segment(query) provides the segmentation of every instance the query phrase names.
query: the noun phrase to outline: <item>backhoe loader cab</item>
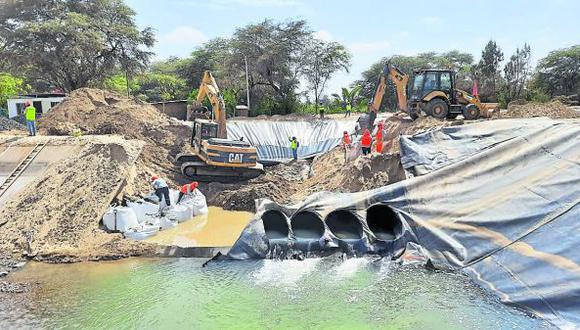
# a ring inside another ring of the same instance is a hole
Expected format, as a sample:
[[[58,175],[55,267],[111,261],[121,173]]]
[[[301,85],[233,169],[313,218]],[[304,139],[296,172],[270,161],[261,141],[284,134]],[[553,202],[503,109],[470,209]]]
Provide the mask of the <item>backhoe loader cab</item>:
[[[479,112],[477,108],[470,107],[466,109],[467,105],[458,103],[457,95],[455,87],[455,72],[450,70],[440,69],[427,69],[423,70],[415,70],[410,85],[409,102],[410,110],[417,114],[422,110],[428,115],[441,119],[445,118],[452,119],[456,118],[459,114],[463,114],[466,119],[475,119],[479,117]]]
[[[433,91],[443,91],[448,98],[453,97],[455,75],[453,71],[445,70],[416,70],[411,83],[410,100],[413,101],[421,101]]]

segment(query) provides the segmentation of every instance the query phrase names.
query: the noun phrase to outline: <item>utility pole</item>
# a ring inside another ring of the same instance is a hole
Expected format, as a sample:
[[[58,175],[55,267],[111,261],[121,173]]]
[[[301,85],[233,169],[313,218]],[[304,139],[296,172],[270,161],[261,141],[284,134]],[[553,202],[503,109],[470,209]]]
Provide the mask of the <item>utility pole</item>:
[[[248,65],[246,56],[244,56],[245,66],[246,79],[247,91],[247,103],[248,111],[250,111],[250,97],[249,82]]]

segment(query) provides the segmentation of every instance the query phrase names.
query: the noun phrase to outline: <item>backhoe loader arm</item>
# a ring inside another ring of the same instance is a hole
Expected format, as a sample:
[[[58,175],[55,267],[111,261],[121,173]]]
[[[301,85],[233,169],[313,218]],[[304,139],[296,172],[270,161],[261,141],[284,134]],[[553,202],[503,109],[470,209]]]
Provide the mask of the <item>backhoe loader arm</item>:
[[[398,103],[399,110],[407,112],[408,111],[407,92],[407,85],[409,80],[409,76],[401,71],[397,68],[389,63],[387,63],[384,70],[388,71],[388,74],[395,86],[397,95]]]
[[[401,71],[397,68],[389,63],[386,63],[382,71],[377,89],[370,105],[369,110],[377,113],[382,103],[387,86],[386,81],[387,77],[390,77],[396,88],[398,103],[398,108],[403,111],[407,111],[407,96],[406,94],[407,84],[409,80],[409,76]]]
[[[369,111],[371,111],[375,112],[375,115],[379,111],[386,89],[387,86],[386,81],[387,71],[385,66],[380,76],[379,83],[375,92],[375,94],[370,105],[369,106]]]
[[[208,98],[212,106],[212,110],[216,121],[219,125],[218,130],[218,138],[227,138],[226,117],[226,112],[225,103],[222,96],[218,86],[213,76],[210,71],[205,71],[199,90],[196,101],[200,106],[207,95]]]

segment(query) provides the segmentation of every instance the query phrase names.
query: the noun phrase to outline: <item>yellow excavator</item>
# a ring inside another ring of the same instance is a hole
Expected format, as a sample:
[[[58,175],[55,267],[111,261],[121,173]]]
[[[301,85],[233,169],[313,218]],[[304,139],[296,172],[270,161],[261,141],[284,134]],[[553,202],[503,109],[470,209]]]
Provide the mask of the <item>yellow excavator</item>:
[[[202,79],[195,105],[197,107],[201,107],[204,100],[208,98],[212,106],[212,120],[196,118],[193,122],[193,129],[190,143],[193,151],[189,153],[182,153],[177,156],[177,162],[181,164],[181,170],[183,174],[195,180],[205,182],[219,182],[226,183],[246,180],[257,177],[264,172],[263,165],[257,162],[257,149],[245,141],[227,139],[226,110],[222,94],[211,72],[206,71]]]
[[[473,96],[465,91],[455,88],[455,72],[447,69],[427,69],[415,70],[412,79],[392,64],[386,62],[375,95],[369,106],[369,114],[374,113],[375,119],[387,87],[386,80],[388,76],[393,82],[396,89],[399,110],[408,113],[413,120],[420,116],[421,112],[439,119],[454,119],[460,114],[468,120],[491,117],[494,112],[499,110],[498,103],[482,103],[477,96]]]

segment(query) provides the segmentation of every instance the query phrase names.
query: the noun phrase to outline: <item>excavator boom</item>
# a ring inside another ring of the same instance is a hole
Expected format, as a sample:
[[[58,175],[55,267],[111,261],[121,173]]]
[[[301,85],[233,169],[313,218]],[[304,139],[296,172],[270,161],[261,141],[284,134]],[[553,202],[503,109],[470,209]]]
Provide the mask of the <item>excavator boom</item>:
[[[206,71],[203,76],[196,101],[199,108],[206,97],[211,101],[214,121],[199,119],[194,119],[191,141],[192,151],[179,154],[176,159],[181,165],[181,170],[183,174],[195,180],[211,182],[215,181],[224,183],[235,182],[255,178],[263,173],[263,166],[257,162],[258,157],[256,148],[247,142],[228,140],[227,135],[225,103],[215,80],[211,72]]]
[[[205,71],[204,75],[202,79],[196,101],[199,106],[207,96],[212,106],[212,109],[215,119],[219,126],[218,129],[218,137],[223,139],[227,138],[226,115],[226,111],[225,104],[223,97],[215,80],[213,76],[210,71]]]

